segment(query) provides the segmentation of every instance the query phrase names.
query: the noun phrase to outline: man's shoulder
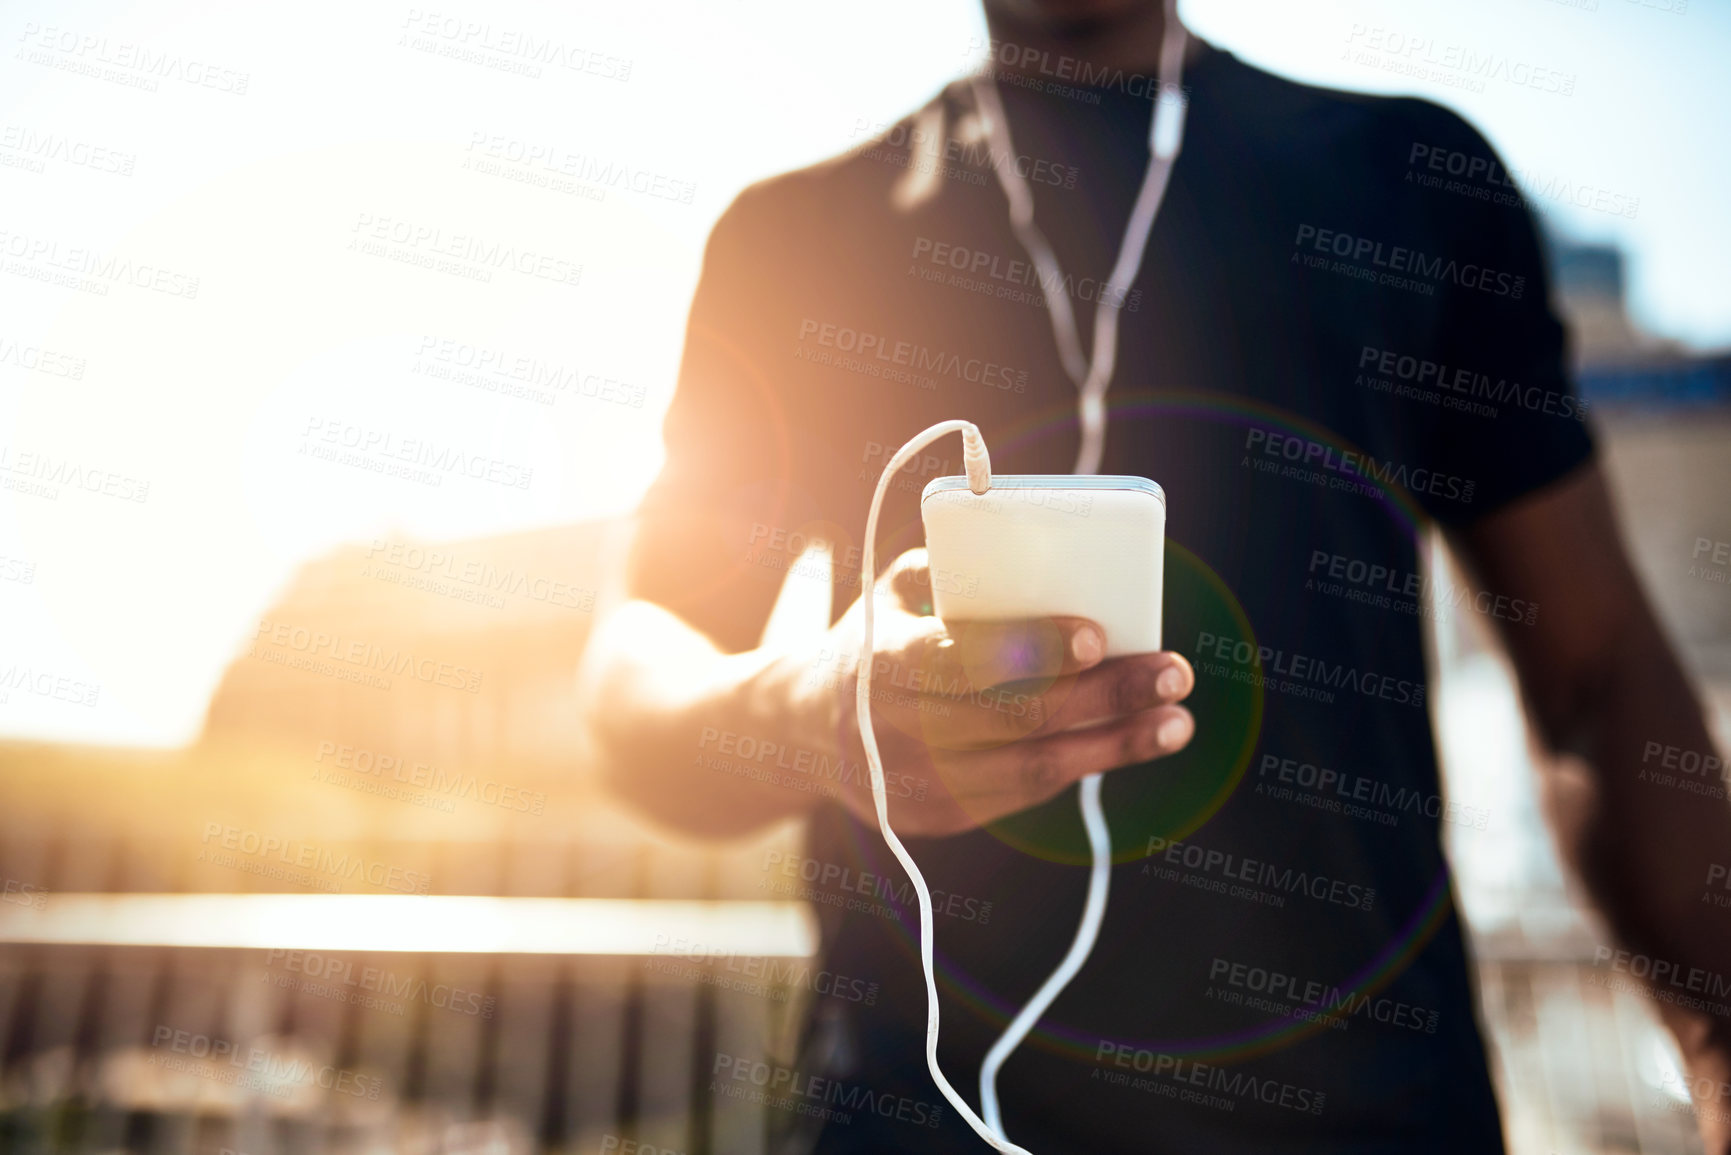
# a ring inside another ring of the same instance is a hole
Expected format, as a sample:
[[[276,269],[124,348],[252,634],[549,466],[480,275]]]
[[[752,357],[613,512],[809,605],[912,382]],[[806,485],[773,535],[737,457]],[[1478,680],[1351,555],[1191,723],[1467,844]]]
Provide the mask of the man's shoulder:
[[[1227,120],[1237,148],[1255,162],[1327,184],[1362,164],[1391,183],[1405,180],[1407,166],[1447,164],[1482,168],[1497,157],[1479,130],[1453,110],[1424,98],[1361,93],[1293,80],[1245,62],[1227,50],[1209,46],[1206,57],[1187,84],[1192,100],[1210,100]],[[820,236],[865,210],[908,209],[937,200],[937,191],[993,182],[988,166],[976,162],[966,78],[950,82],[921,106],[893,121],[855,120],[844,148],[826,160],[754,183],[739,194],[726,216],[741,229],[763,229],[780,236],[811,230]]]
[[[1417,176],[1435,169],[1502,172],[1495,150],[1467,120],[1446,107],[1422,98],[1358,93],[1290,79],[1243,61],[1227,50],[1212,47],[1187,83],[1193,101],[1209,101],[1213,109],[1193,108],[1193,129],[1209,120],[1221,125],[1236,167],[1290,197],[1384,201]],[[923,212],[970,211],[974,197],[995,194],[995,180],[979,146],[967,78],[945,85],[922,105],[893,121],[857,118],[842,149],[825,160],[753,183],[738,194],[716,225],[711,246],[749,255],[755,264],[781,257],[798,261],[847,247],[849,237],[892,227],[892,217],[910,218]]]
[[[1435,102],[1417,97],[1362,93],[1303,82],[1269,72],[1217,48],[1215,95],[1229,110],[1247,145],[1274,155],[1288,155],[1325,180],[1329,163],[1360,157],[1380,161],[1389,155],[1424,158],[1432,151],[1489,156],[1490,148],[1482,135],[1461,115]]]

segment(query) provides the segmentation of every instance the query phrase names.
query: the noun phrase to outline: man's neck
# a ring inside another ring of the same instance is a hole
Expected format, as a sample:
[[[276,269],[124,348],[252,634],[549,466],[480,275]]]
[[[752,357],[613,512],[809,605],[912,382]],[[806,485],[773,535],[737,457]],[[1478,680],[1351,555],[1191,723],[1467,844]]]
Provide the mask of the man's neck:
[[[1052,78],[1058,76],[1083,83],[1085,73],[1126,73],[1156,77],[1165,22],[1162,6],[1151,4],[1134,13],[1057,28],[1046,23],[1020,20],[1013,15],[987,9],[987,23],[992,42],[990,67],[997,72]],[[1200,41],[1190,36],[1184,58],[1186,66],[1204,49]]]

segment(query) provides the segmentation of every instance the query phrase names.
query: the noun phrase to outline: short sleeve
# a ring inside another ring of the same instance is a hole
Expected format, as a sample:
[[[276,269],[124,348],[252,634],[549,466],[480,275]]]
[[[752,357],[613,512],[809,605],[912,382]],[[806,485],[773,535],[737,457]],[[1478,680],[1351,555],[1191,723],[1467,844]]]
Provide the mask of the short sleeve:
[[[627,586],[630,596],[654,602],[678,614],[730,652],[750,648],[768,615],[775,591],[760,588],[744,561],[752,544],[750,527],[737,524],[740,514],[749,515],[750,490],[780,449],[772,404],[747,319],[752,294],[746,273],[750,239],[748,193],[727,210],[711,232],[689,315],[676,389],[663,423],[665,464],[640,505],[628,563]]]
[[[789,254],[792,226],[772,193],[759,186],[742,194],[712,229],[688,321],[676,390],[662,425],[666,462],[640,505],[626,575],[629,596],[654,602],[676,613],[730,653],[755,647],[791,564],[809,536],[827,536],[812,490],[835,469],[823,459],[821,436],[793,403],[800,386],[789,351],[797,322],[797,263]]]
[[[1593,455],[1594,443],[1585,408],[1567,369],[1565,330],[1552,308],[1544,259],[1533,215],[1511,186],[1453,184],[1432,194],[1448,206],[1442,210],[1439,285],[1440,304],[1435,387],[1442,400],[1428,437],[1427,458],[1436,470],[1471,484],[1471,502],[1436,501],[1428,511],[1443,524],[1463,524],[1478,519],[1568,474]],[[1488,158],[1491,172],[1508,172],[1485,140],[1459,119],[1447,117],[1465,155]]]

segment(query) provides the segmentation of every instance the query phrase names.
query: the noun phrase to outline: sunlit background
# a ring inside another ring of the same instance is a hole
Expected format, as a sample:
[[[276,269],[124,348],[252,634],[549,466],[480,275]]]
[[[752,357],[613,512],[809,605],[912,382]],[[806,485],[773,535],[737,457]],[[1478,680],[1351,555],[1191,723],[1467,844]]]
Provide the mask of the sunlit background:
[[[833,155],[882,130],[984,56],[984,22],[971,0],[839,4],[751,0],[591,5],[221,7],[181,3],[13,3],[0,17],[0,582],[0,875],[0,1118],[42,1148],[70,1103],[99,1104],[71,1146],[211,1150],[306,1149],[359,1136],[357,1149],[590,1149],[623,1127],[681,1150],[754,1151],[762,1121],[692,1099],[688,1068],[700,1045],[769,1046],[791,1010],[623,960],[680,934],[743,935],[764,955],[809,950],[809,926],[779,903],[756,909],[765,846],[700,850],[659,842],[606,808],[576,776],[568,678],[595,615],[610,605],[627,516],[661,464],[659,434],[708,229],[749,182]],[[1725,730],[1731,671],[1731,587],[1696,571],[1695,543],[1731,541],[1731,218],[1723,211],[1731,181],[1731,7],[1714,0],[1185,0],[1183,18],[1201,36],[1281,75],[1358,91],[1416,94],[1460,110],[1492,141],[1543,217],[1584,391],[1593,399],[1640,568]],[[1692,1125],[1669,1050],[1644,1007],[1583,986],[1576,971],[1595,943],[1540,828],[1524,726],[1503,665],[1473,622],[1438,629],[1439,719],[1453,795],[1493,814],[1485,831],[1450,829],[1517,1151],[1691,1151]],[[281,994],[282,961],[258,958],[275,924],[326,950],[374,951],[378,940],[319,939],[330,919],[73,905],[47,930],[55,894],[254,892],[413,894],[700,904],[687,908],[569,907],[572,933],[532,944],[413,943],[423,973],[453,975],[501,1000],[498,1018],[383,1012]],[[295,1094],[273,1098],[163,1075],[149,1034],[166,1021],[384,1078],[391,1112]],[[400,680],[388,692],[247,654],[279,625],[403,647],[483,676],[475,688]],[[492,799],[381,797],[381,757],[490,782]],[[247,868],[248,836],[361,857],[363,871],[269,877]],[[1418,78],[1393,65],[1466,55],[1569,77],[1567,95],[1442,67]],[[584,49],[602,64],[523,75],[496,44],[525,34]],[[480,477],[391,475],[386,450],[420,442],[484,464]],[[442,245],[532,251],[543,275],[423,260],[435,234]],[[94,943],[119,924],[166,928],[147,957],[19,942]],[[41,458],[108,478],[110,491],[30,487]],[[495,596],[460,575],[486,569],[524,579]],[[105,276],[113,261],[154,270],[144,286]],[[80,285],[52,282],[68,263],[86,269]],[[446,32],[484,24],[480,48]]]
[[[752,181],[832,155],[891,123],[983,54],[983,21],[975,3],[803,4],[730,0],[724,3],[438,9],[437,16],[578,44],[630,63],[627,80],[552,68],[536,79],[413,47],[430,8],[315,4],[270,20],[193,5],[13,5],[0,92],[8,132],[60,138],[124,154],[126,175],[50,159],[38,173],[16,166],[26,148],[0,149],[7,234],[163,267],[198,279],[196,302],[122,284],[105,295],[45,287],[8,267],[2,339],[67,351],[88,361],[78,382],[0,365],[7,444],[151,483],[142,506],[88,494],[0,501],[0,552],[35,565],[37,581],[0,588],[6,658],[102,686],[99,710],[17,693],[0,708],[0,732],[170,746],[193,736],[224,665],[298,564],[339,543],[398,533],[441,539],[527,529],[629,510],[659,468],[658,418],[668,402],[705,235],[734,195]],[[1705,350],[1731,342],[1731,218],[1722,212],[1731,166],[1721,143],[1731,128],[1731,7],[1683,0],[1596,0],[1595,10],[1538,0],[1405,4],[1192,0],[1181,11],[1200,35],[1287,76],[1359,90],[1416,93],[1462,110],[1535,188],[1548,219],[1569,236],[1617,244],[1626,256],[1630,312],[1645,331]],[[314,419],[453,447],[534,471],[527,490],[482,483],[429,486],[297,457]],[[583,267],[576,286],[502,272],[488,285],[345,249],[364,217],[528,248]],[[568,393],[549,406],[427,376],[429,337],[625,383],[639,391],[640,409]],[[1461,50],[1576,77],[1572,96],[1490,80],[1481,92],[1401,76],[1349,58],[1372,42]],[[86,37],[176,55],[246,78],[244,95],[170,79],[152,93],[66,70]],[[544,165],[504,161],[498,174],[474,170],[496,152],[648,173],[690,202],[591,181],[583,192],[537,188],[518,181]],[[461,41],[420,32],[436,48]]]

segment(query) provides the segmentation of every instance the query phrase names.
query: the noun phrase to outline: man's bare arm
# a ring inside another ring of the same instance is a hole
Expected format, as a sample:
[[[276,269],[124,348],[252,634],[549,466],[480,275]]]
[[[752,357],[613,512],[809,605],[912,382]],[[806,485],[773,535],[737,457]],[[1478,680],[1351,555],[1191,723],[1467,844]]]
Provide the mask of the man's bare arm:
[[[1101,661],[1105,642],[1098,626],[1077,617],[981,624],[948,631],[937,618],[913,612],[930,588],[922,550],[900,557],[879,585],[874,716],[886,773],[892,825],[911,836],[955,834],[1045,801],[1084,775],[1150,760],[1188,744],[1195,722],[1179,703],[1194,687],[1194,673],[1181,655],[1161,653]],[[853,709],[860,640],[859,603],[802,651],[725,653],[691,625],[653,602],[636,601],[609,616],[589,642],[579,679],[580,706],[600,777],[617,794],[660,823],[699,837],[730,837],[806,811],[822,797],[834,797],[869,823],[876,820]]]
[[[1726,802],[1641,780],[1655,745],[1710,754],[1714,747],[1701,705],[1656,619],[1627,556],[1599,467],[1587,465],[1551,487],[1452,535],[1451,544],[1481,589],[1538,605],[1535,623],[1498,621],[1534,722],[1552,751],[1577,757],[1588,767],[1585,776],[1572,773],[1565,758],[1547,786],[1564,853],[1625,947],[1674,964],[1682,972],[1731,973],[1731,916],[1700,903],[1710,865],[1731,862],[1731,811]],[[1731,1023],[1719,1016],[1683,1012],[1663,1001],[1660,1005],[1695,1073],[1723,1081],[1731,1076]],[[1731,1127],[1700,1112],[1709,1152],[1731,1151]]]

